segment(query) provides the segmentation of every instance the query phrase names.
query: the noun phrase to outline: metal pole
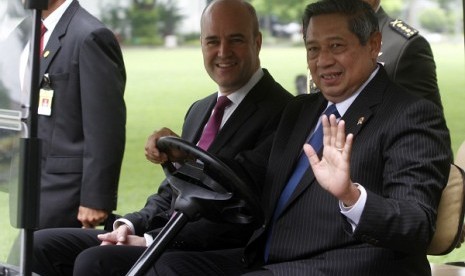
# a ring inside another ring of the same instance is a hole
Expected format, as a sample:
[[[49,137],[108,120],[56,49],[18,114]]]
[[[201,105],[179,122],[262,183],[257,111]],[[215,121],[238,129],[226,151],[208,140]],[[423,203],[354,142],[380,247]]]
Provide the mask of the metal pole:
[[[21,144],[21,159],[20,178],[18,200],[18,225],[21,229],[21,246],[20,275],[28,276],[32,275],[32,260],[33,232],[37,226],[39,201],[40,181],[40,142],[37,136],[37,112],[39,96],[39,81],[40,59],[39,53],[40,41],[40,31],[42,10],[48,9],[48,0],[24,0],[24,9],[33,9],[33,20],[31,42],[31,49],[29,55],[31,60],[30,83],[30,103],[29,118],[27,118],[29,132],[29,137],[22,139]]]
[[[189,219],[183,212],[176,212],[161,231],[155,238],[154,242],[148,247],[137,261],[126,275],[127,276],[140,276],[144,275],[148,270],[156,261],[164,251],[165,249],[182,228],[188,223]]]

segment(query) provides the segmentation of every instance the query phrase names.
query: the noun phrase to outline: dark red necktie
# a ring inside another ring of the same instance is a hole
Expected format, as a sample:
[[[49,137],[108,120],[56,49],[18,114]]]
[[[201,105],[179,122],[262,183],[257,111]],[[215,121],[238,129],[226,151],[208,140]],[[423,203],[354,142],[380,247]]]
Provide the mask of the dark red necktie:
[[[47,30],[47,29],[43,23],[42,21],[41,25],[41,29],[40,32],[41,30],[40,39],[40,56],[42,56],[44,47],[44,35]]]
[[[220,96],[218,99],[216,104],[213,110],[213,113],[210,118],[203,132],[198,144],[199,147],[205,150],[207,150],[213,141],[217,134],[220,128],[224,112],[224,109],[232,103],[226,96]]]

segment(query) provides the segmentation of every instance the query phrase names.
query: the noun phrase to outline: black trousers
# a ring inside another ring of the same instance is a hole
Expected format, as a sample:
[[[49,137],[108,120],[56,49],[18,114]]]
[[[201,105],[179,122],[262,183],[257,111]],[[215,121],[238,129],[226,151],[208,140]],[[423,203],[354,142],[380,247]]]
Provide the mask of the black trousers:
[[[83,275],[87,276],[96,275],[125,275],[143,252],[147,248],[143,247],[123,246],[100,246],[100,240],[98,240],[97,235],[106,232],[102,230],[75,228],[52,228],[37,231],[34,235],[33,266],[33,271],[43,276],[64,275]]]
[[[43,276],[66,275],[84,276],[101,275],[125,275],[146,249],[146,247],[126,246],[99,246],[100,242],[96,235],[106,232],[102,230],[74,228],[52,228],[37,231],[34,235],[33,268],[34,272]],[[163,254],[154,266],[148,271],[146,275],[161,275],[165,276],[176,275],[202,275],[206,276],[227,275],[272,275],[271,271],[261,270],[252,272],[245,267],[242,261],[243,249],[226,249],[228,250],[208,251],[202,252],[169,250]]]
[[[156,263],[154,269],[155,274],[151,274],[149,275],[184,276],[198,275],[207,276],[234,276],[238,275],[257,276],[270,276],[274,274],[271,271],[264,269],[251,270],[245,267],[242,261],[243,249],[232,249],[213,251],[196,252],[194,251],[175,251],[165,252]]]

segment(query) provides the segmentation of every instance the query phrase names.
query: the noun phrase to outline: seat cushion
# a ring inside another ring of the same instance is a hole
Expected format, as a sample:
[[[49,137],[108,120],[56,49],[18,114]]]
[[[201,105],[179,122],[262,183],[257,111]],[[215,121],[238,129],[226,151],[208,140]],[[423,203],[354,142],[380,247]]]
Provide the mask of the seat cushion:
[[[443,191],[438,209],[438,214],[436,224],[436,231],[430,244],[427,251],[428,255],[443,255],[452,251],[456,246],[459,240],[462,229],[464,216],[464,200],[465,196],[464,181],[464,171],[454,164],[451,164],[451,169],[447,185]]]

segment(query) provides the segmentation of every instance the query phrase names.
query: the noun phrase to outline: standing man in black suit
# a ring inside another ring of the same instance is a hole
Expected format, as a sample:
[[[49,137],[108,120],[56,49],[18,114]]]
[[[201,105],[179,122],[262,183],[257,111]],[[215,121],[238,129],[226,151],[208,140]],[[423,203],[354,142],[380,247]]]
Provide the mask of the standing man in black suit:
[[[382,63],[390,78],[409,92],[423,97],[432,101],[442,108],[441,99],[437,82],[436,67],[431,47],[427,40],[417,30],[401,20],[391,18],[384,10],[381,6],[381,0],[363,0],[370,4],[375,11],[377,16],[380,30],[382,34],[382,45],[378,61]]]
[[[447,182],[452,158],[449,133],[441,109],[432,102],[406,92],[387,77],[386,71],[377,59],[381,46],[381,37],[375,13],[368,4],[360,0],[322,0],[307,6],[303,19],[303,31],[308,63],[313,79],[321,89],[321,93],[297,96],[287,105],[272,142],[263,144],[263,149],[241,155],[236,161],[226,160],[236,171],[248,170],[250,162],[257,164],[257,152],[271,151],[264,176],[259,174],[260,170],[250,171],[256,178],[265,180],[262,195],[262,204],[265,215],[263,226],[255,231],[245,248],[200,252],[165,252],[156,263],[154,269],[156,275],[375,275],[431,275],[426,251],[434,232],[437,209],[442,190]],[[322,124],[323,138],[314,138],[320,132],[318,124]],[[332,109],[332,115],[321,115]],[[301,176],[294,177],[301,167]],[[318,146],[315,140],[319,140],[322,146]]]
[[[275,131],[283,109],[293,96],[274,80],[267,70],[261,68],[259,57],[262,41],[255,9],[247,1],[229,0],[215,0],[203,12],[201,22],[201,44],[205,69],[218,86],[218,91],[194,103],[189,109],[186,115],[181,137],[206,149],[211,153],[222,158],[233,158],[242,151],[254,149]],[[139,211],[126,215],[115,222],[114,231],[109,233],[100,230],[78,229],[48,229],[36,232],[34,251],[34,271],[43,275],[70,275],[74,270],[75,275],[91,274],[122,275],[127,272],[146,248],[147,240],[151,240],[167,222],[172,213],[171,204],[174,197],[172,190],[166,180],[160,184],[157,194],[150,195],[144,208]],[[202,219],[185,226],[172,244],[172,249],[203,250],[244,246],[254,229],[251,225],[221,224]],[[213,142],[208,146],[203,146],[202,134],[218,98],[227,96],[231,103],[224,111],[221,128]],[[156,163],[163,160],[155,146],[155,140],[165,134],[176,135],[170,130],[165,128],[154,133],[148,140],[145,151],[147,158]],[[101,244],[110,246],[97,246]]]
[[[39,105],[38,137],[42,140],[41,177],[41,192],[39,228],[64,227],[94,227],[104,221],[112,210],[116,210],[118,184],[125,143],[126,110],[123,96],[126,80],[125,68],[120,47],[113,33],[94,17],[81,7],[77,0],[50,0],[48,8],[42,12],[43,23],[46,28],[44,36],[44,47],[40,61],[40,72],[41,86]]]

